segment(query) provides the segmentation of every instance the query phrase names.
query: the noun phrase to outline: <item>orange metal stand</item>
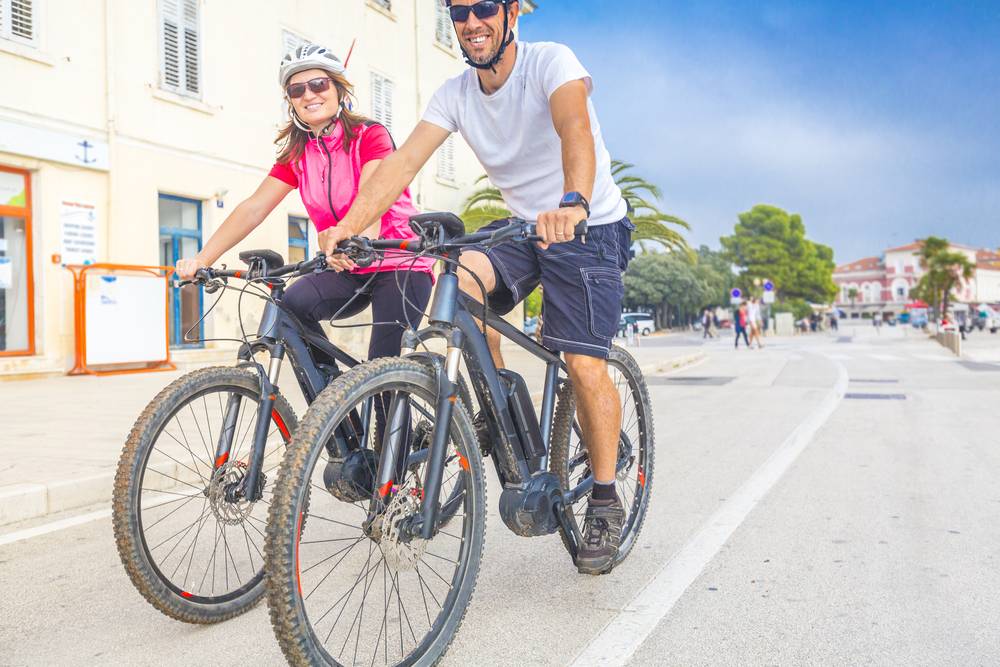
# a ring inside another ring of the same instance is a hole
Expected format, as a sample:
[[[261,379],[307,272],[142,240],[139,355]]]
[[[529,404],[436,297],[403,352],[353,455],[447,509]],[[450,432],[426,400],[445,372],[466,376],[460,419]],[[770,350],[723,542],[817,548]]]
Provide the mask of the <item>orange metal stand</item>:
[[[73,273],[74,284],[75,364],[67,375],[107,375],[175,370],[176,366],[170,360],[169,331],[170,312],[169,303],[169,277],[174,271],[173,267],[128,265],[105,263],[86,265],[69,265],[65,266]],[[96,270],[111,273],[124,271],[151,274],[155,276],[163,275],[166,293],[166,360],[151,361],[149,366],[138,368],[109,368],[95,369],[88,367],[86,357],[86,280],[88,272]]]

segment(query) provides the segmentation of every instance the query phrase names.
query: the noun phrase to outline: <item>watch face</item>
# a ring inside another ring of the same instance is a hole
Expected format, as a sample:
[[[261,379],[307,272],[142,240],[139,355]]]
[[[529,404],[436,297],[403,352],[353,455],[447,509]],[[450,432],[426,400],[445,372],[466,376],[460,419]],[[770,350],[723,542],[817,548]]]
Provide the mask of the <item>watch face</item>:
[[[567,193],[562,197],[561,203],[569,205],[574,204],[578,202],[578,196],[574,193]]]

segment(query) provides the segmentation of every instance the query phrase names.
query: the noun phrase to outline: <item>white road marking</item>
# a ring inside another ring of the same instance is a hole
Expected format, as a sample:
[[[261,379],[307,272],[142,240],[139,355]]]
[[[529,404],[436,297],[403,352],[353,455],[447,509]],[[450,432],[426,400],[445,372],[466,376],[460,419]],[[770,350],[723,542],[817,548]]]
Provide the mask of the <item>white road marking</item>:
[[[779,480],[839,405],[848,387],[848,376],[843,364],[836,363],[838,375],[834,388],[808,418],[799,425],[780,446],[755,472],[709,519],[699,531],[603,629],[582,651],[572,663],[572,667],[625,665],[759,502]]]
[[[850,355],[838,354],[827,354],[828,358],[835,360],[841,361],[845,361],[852,360],[852,358]]]
[[[902,361],[903,359],[897,356],[885,354],[873,354],[875,353],[867,355],[879,361]]]
[[[111,508],[100,510],[64,519],[6,534],[0,536],[0,546],[66,529],[111,516]]]

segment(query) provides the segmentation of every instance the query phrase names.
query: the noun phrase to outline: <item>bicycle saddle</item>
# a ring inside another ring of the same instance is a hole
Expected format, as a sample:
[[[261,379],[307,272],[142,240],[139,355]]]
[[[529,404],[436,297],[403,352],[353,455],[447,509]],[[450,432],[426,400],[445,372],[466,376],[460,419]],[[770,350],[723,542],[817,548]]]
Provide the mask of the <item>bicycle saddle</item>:
[[[462,220],[452,213],[446,212],[433,212],[416,215],[409,218],[410,228],[423,237],[430,226],[438,225],[444,230],[446,239],[450,239],[464,235],[466,233],[465,226]]]
[[[256,260],[263,261],[267,272],[283,266],[284,262],[282,256],[273,250],[265,249],[260,250],[248,250],[239,253],[239,259],[249,266],[253,266]]]

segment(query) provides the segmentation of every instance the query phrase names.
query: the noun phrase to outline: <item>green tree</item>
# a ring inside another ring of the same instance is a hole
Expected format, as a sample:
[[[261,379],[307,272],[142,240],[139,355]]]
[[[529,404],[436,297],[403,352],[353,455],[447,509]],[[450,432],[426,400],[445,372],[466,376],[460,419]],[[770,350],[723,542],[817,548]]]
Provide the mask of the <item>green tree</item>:
[[[748,292],[752,292],[756,283],[769,278],[775,283],[778,300],[801,299],[817,303],[829,303],[835,296],[838,290],[831,276],[835,267],[832,248],[806,239],[804,222],[798,214],[790,214],[776,206],[756,205],[750,211],[740,214],[733,235],[719,239],[727,258],[740,269],[738,284]]]
[[[852,306],[852,308],[858,296],[858,292],[857,288],[851,287],[848,291],[848,298]]]
[[[935,309],[938,317],[947,317],[953,292],[962,282],[972,280],[976,266],[964,253],[950,250],[950,245],[946,239],[931,236],[924,240],[919,254],[921,267],[926,271],[917,285],[911,292],[911,296],[924,300]]]
[[[676,216],[661,211],[658,202],[663,198],[661,189],[644,178],[628,172],[634,168],[633,164],[618,160],[612,160],[611,172],[624,198],[630,207],[630,219],[637,226],[632,235],[633,242],[637,242],[642,246],[645,241],[658,242],[668,249],[678,251],[689,252],[689,247],[683,235],[676,228],[690,230],[690,224]]]
[[[689,223],[675,216],[662,212],[656,203],[662,196],[661,188],[638,176],[627,172],[635,167],[631,164],[615,160],[612,164],[612,174],[632,210],[630,218],[637,228],[632,235],[633,242],[655,241],[670,249],[687,252],[689,248],[682,234],[675,228],[690,229]],[[474,231],[494,220],[509,217],[511,213],[505,204],[500,190],[488,182],[487,176],[483,175],[476,180],[477,188],[465,202],[460,215],[469,231]]]
[[[650,253],[639,256],[631,262],[624,277],[625,293],[624,301],[627,308],[652,308],[658,327],[667,328],[677,325],[688,325],[706,305],[711,305],[713,294],[710,270],[706,267],[700,267],[695,260],[685,253]]]

